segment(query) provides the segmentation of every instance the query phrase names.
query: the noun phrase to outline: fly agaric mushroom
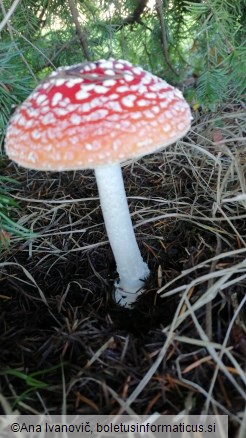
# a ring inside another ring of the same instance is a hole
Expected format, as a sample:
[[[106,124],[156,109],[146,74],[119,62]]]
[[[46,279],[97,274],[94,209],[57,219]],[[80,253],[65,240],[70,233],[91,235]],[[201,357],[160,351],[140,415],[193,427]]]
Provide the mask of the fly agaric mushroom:
[[[183,137],[190,128],[191,116],[190,110],[180,91],[159,78],[126,61],[109,59],[63,67],[52,73],[39,85],[17,110],[11,120],[6,133],[6,151],[8,156],[19,164],[29,169],[58,171],[94,168],[100,197],[101,207],[110,243],[116,262],[119,278],[115,283],[114,295],[116,302],[125,307],[132,307],[137,298],[143,291],[143,287],[149,274],[148,266],[143,260],[137,244],[128,207],[122,176],[120,163],[128,159],[133,159],[158,151]]]

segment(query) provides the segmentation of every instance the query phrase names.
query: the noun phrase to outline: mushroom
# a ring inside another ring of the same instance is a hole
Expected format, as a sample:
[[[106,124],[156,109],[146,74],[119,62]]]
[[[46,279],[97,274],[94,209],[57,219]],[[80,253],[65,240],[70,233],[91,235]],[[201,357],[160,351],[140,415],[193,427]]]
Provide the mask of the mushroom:
[[[128,159],[135,159],[160,150],[184,136],[190,128],[191,116],[190,109],[180,91],[158,77],[124,60],[109,59],[83,63],[68,67],[61,67],[52,73],[39,85],[16,111],[9,124],[6,135],[6,152],[9,157],[20,165],[31,169],[51,171],[94,169],[99,192],[101,207],[109,240],[115,259],[119,277],[115,284],[114,297],[116,302],[122,306],[131,308],[143,290],[145,282],[149,275],[149,268],[143,260],[136,240],[128,207],[122,176],[120,163]]]

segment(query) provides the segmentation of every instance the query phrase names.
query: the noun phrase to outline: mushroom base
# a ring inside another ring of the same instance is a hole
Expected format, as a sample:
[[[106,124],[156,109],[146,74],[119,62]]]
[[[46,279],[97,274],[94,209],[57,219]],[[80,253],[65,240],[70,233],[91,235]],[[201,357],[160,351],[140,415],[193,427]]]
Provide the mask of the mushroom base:
[[[141,280],[135,281],[135,286],[132,291],[127,291],[122,288],[121,282],[119,278],[114,284],[115,289],[114,291],[113,298],[116,303],[121,306],[126,308],[131,309],[133,308],[137,300],[145,291],[143,287],[145,282]]]

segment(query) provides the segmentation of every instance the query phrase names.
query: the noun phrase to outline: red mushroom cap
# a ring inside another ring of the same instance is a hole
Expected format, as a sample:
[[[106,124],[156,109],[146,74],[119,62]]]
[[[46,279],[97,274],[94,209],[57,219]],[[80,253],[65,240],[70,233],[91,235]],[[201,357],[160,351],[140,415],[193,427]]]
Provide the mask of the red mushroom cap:
[[[10,158],[25,167],[40,170],[68,170],[92,168],[124,161],[130,158],[136,158],[157,151],[181,138],[190,128],[191,116],[190,109],[179,90],[168,84],[163,80],[126,61],[109,59],[59,68],[45,79],[32,93],[17,110],[11,120],[6,135],[6,152]]]

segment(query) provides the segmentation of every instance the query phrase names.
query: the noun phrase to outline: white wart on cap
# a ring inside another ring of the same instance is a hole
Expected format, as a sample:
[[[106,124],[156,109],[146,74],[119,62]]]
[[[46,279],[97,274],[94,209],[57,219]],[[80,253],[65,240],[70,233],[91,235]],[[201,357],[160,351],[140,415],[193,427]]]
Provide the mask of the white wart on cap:
[[[10,122],[6,135],[6,151],[8,156],[22,166],[39,170],[70,170],[92,168],[118,163],[130,158],[136,158],[157,151],[183,137],[190,128],[191,116],[190,110],[180,91],[168,84],[163,80],[126,61],[109,59],[60,68],[45,79],[17,110]]]

